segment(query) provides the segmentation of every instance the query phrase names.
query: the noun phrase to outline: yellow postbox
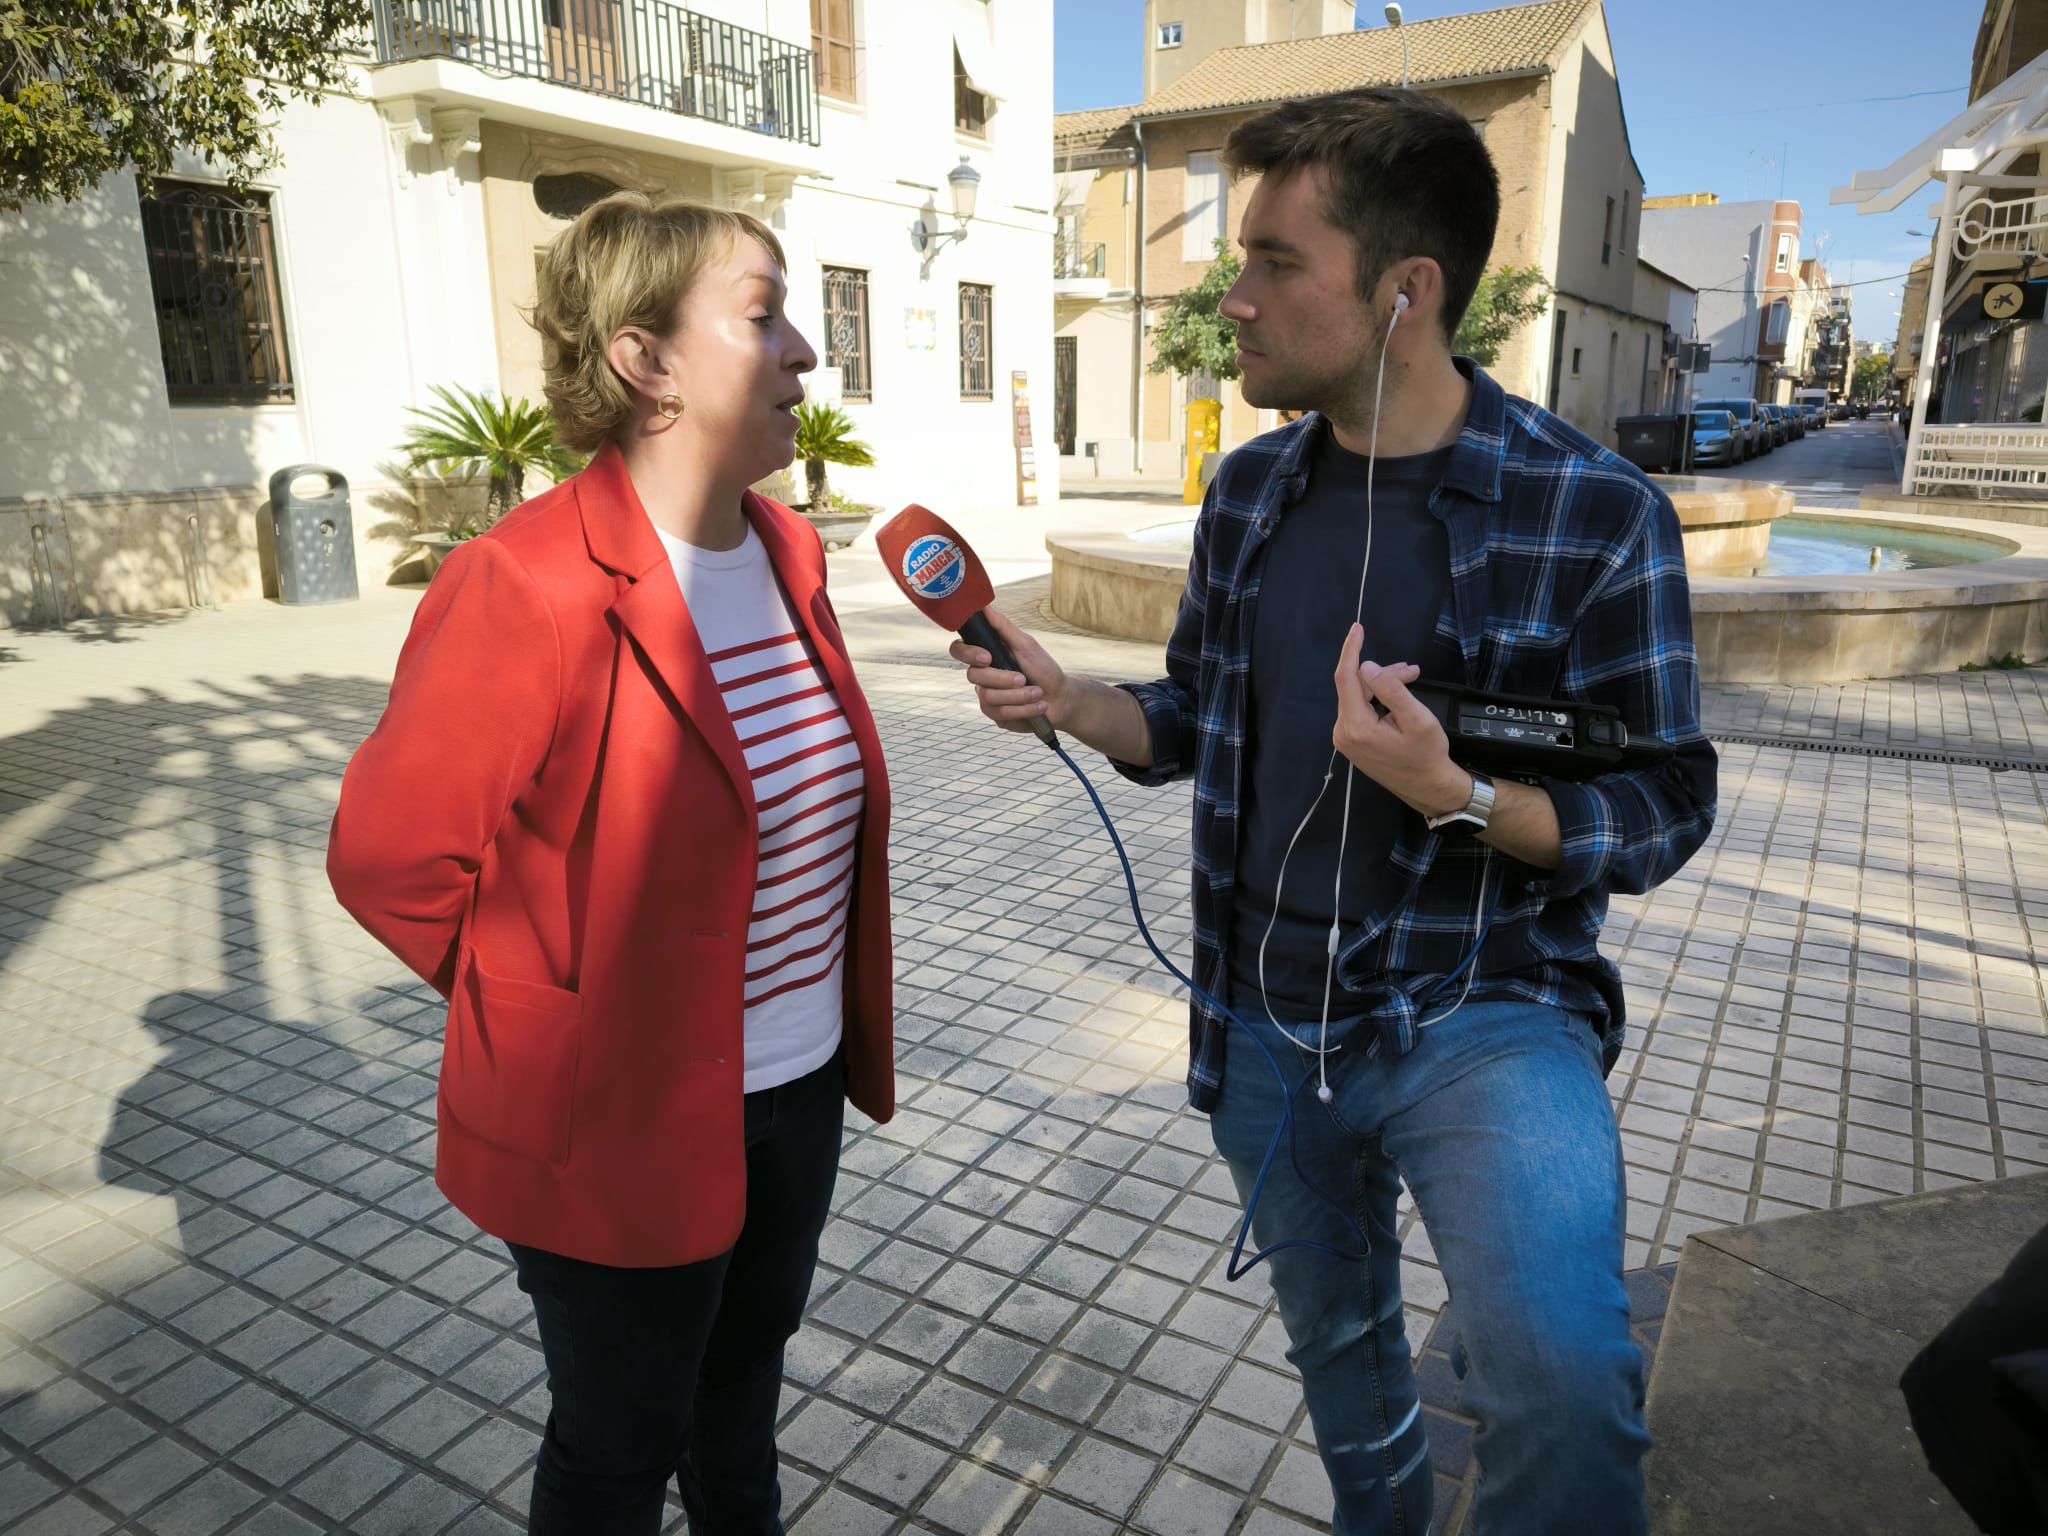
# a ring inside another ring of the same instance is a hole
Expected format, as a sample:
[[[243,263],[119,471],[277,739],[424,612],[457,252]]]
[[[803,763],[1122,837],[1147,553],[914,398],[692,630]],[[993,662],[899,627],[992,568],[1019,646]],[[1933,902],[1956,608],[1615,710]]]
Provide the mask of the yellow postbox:
[[[1222,406],[1218,399],[1194,399],[1187,402],[1187,476],[1184,488],[1184,503],[1197,506],[1203,499],[1202,463],[1205,457],[1220,450]]]

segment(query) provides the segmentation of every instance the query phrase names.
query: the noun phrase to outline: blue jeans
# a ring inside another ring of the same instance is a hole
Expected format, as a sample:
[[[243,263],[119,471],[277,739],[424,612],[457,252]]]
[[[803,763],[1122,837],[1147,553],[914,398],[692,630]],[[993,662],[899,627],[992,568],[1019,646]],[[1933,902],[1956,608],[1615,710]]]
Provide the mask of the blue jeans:
[[[1404,1330],[1395,1209],[1401,1179],[1411,1188],[1453,1298],[1463,1349],[1454,1357],[1465,1411],[1480,1421],[1474,1447],[1482,1474],[1470,1528],[1481,1536],[1637,1536],[1648,1528],[1641,1460],[1651,1444],[1643,1423],[1643,1376],[1623,1283],[1624,1185],[1618,1131],[1591,1024],[1563,1010],[1513,1002],[1469,1004],[1423,1030],[1414,1051],[1394,1061],[1365,1056],[1369,1031],[1354,1020],[1329,1028],[1331,1104],[1317,1101],[1314,1059],[1263,1019],[1249,1020],[1295,1088],[1294,1158],[1284,1135],[1254,1212],[1253,1236],[1261,1247],[1303,1238],[1352,1254],[1362,1246],[1345,1213],[1370,1237],[1367,1262],[1291,1247],[1271,1259],[1271,1277],[1334,1496],[1337,1536],[1420,1536],[1431,1528],[1433,1485],[1419,1397]],[[1256,1044],[1235,1038],[1211,1132],[1247,1202],[1280,1116],[1283,1092]],[[1315,1043],[1317,1025],[1289,1026],[1297,1039]]]

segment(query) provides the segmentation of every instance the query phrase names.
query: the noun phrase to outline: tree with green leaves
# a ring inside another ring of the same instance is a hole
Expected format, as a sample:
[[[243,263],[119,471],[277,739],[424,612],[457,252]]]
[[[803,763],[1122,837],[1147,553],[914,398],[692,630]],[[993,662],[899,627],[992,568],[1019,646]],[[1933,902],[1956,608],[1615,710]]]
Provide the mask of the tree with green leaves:
[[[1234,380],[1240,376],[1236,361],[1236,323],[1221,314],[1219,305],[1242,270],[1242,260],[1225,239],[1215,241],[1215,259],[1201,280],[1168,300],[1154,333],[1155,357],[1148,370],[1155,374],[1174,372],[1187,376],[1206,375],[1221,380]]]
[[[1493,366],[1505,344],[1521,327],[1544,314],[1549,304],[1550,286],[1537,266],[1503,268],[1482,277],[1451,344],[1452,353],[1470,357],[1483,366]]]
[[[1874,399],[1884,393],[1891,377],[1891,364],[1888,355],[1874,354],[1857,360],[1852,383],[1852,398],[1866,401]]]
[[[816,515],[831,511],[826,465],[837,464],[852,467],[866,467],[875,463],[870,446],[852,436],[856,425],[848,414],[836,406],[806,403],[797,406],[798,430],[794,452],[804,463],[810,511]]]
[[[525,475],[536,470],[557,483],[580,471],[586,460],[559,442],[549,410],[526,399],[508,401],[477,391],[433,386],[440,406],[407,408],[420,421],[409,429],[402,448],[409,469],[460,478],[488,476],[488,493],[482,526],[455,530],[460,538],[488,529],[504,513],[524,500]]]
[[[1200,281],[1168,300],[1155,331],[1155,359],[1149,367],[1152,373],[1206,374],[1222,380],[1237,379],[1235,323],[1221,314],[1220,303],[1241,272],[1242,261],[1225,240],[1216,241],[1216,258]],[[1538,267],[1504,268],[1482,277],[1450,348],[1489,367],[1496,361],[1505,343],[1524,325],[1542,315],[1548,309],[1550,288]]]
[[[348,80],[347,53],[368,27],[372,9],[366,0],[0,0],[0,211],[79,198],[109,174],[133,167],[145,182],[170,170],[178,152],[197,154],[239,187],[277,163],[270,128],[292,96],[316,101]]]

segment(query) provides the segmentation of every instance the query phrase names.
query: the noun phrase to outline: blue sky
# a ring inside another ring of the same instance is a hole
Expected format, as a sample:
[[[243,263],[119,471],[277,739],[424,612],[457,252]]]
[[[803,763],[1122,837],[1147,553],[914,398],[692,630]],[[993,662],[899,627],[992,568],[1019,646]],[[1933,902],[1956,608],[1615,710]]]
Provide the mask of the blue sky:
[[[1782,195],[1802,203],[1805,256],[1825,237],[1822,259],[1838,283],[1900,274],[1930,243],[1905,231],[1933,232],[1926,213],[1936,194],[1922,192],[1893,215],[1865,216],[1828,202],[1828,192],[1859,171],[1883,167],[1962,109],[1982,0],[1804,0],[1772,5],[1709,5],[1690,0],[1606,0],[1631,142],[1650,194],[1713,190],[1729,201]],[[1144,0],[1055,0],[1055,108],[1060,111],[1128,104],[1141,96]],[[1899,281],[1855,287],[1856,333],[1866,339],[1896,334]],[[1407,0],[1408,22],[1495,8],[1478,0]],[[1379,0],[1361,0],[1360,21],[1384,25]]]

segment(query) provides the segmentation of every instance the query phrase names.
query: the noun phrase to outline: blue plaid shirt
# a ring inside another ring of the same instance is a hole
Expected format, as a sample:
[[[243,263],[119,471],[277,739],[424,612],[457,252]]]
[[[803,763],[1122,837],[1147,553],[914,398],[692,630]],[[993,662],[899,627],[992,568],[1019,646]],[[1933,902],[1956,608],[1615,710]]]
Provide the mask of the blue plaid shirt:
[[[1587,1014],[1600,1030],[1609,1069],[1620,1052],[1625,1015],[1620,972],[1596,947],[1611,891],[1643,893],[1673,875],[1709,835],[1715,810],[1716,756],[1701,730],[1698,674],[1679,524],[1669,499],[1637,470],[1546,411],[1505,393],[1483,370],[1460,358],[1475,387],[1466,423],[1428,505],[1448,533],[1451,597],[1437,631],[1459,647],[1467,686],[1614,705],[1632,733],[1659,736],[1678,748],[1667,763],[1578,783],[1544,781],[1561,825],[1563,862],[1554,872],[1527,866],[1465,834],[1436,834],[1405,808],[1391,859],[1405,893],[1343,940],[1336,976],[1351,995],[1333,1002],[1333,1015],[1372,1017],[1374,1053],[1404,1053],[1415,1045],[1418,1016],[1459,996],[1465,981],[1447,982],[1470,951],[1482,881],[1492,919],[1472,975],[1471,1000],[1522,1000]],[[1232,921],[1254,622],[1265,542],[1302,492],[1327,422],[1312,414],[1231,452],[1211,484],[1197,523],[1188,582],[1168,646],[1166,679],[1127,686],[1145,709],[1153,750],[1149,768],[1115,765],[1128,779],[1153,786],[1193,775],[1194,980],[1231,1004],[1225,960]],[[1212,1110],[1222,1092],[1225,1021],[1197,999],[1192,1005],[1189,1093],[1195,1109]],[[1332,627],[1329,656],[1302,657],[1301,665],[1335,669],[1342,625]]]

